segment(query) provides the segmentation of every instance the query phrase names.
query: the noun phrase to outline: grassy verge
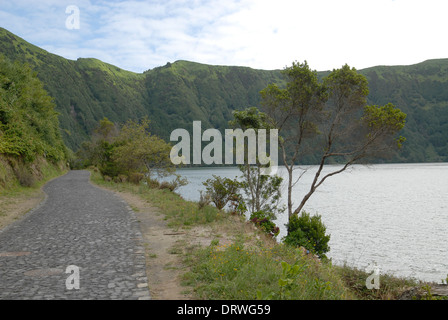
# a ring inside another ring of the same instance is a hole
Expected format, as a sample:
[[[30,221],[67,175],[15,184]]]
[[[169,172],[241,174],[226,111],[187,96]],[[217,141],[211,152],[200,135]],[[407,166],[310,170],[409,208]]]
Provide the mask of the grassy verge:
[[[370,274],[347,266],[335,266],[329,261],[321,261],[293,247],[278,243],[241,217],[232,215],[208,205],[200,210],[196,202],[186,201],[176,194],[166,189],[152,189],[145,186],[128,183],[105,182],[98,173],[92,172],[91,180],[98,185],[114,190],[128,192],[138,195],[160,209],[169,225],[185,233],[193,233],[199,228],[207,230],[208,242],[199,246],[193,243],[183,242],[181,247],[174,248],[177,254],[182,254],[186,270],[183,275],[182,280],[184,286],[190,289],[196,299],[264,299],[322,300],[337,299],[375,299],[379,300],[396,299],[406,290],[418,285],[416,281],[398,278],[388,275],[381,275],[380,289],[368,290],[365,283]]]
[[[343,299],[355,299],[355,297],[330,267],[304,256],[298,251],[283,245],[275,245],[271,247],[265,247],[260,240],[258,247],[241,240],[228,245],[221,245],[217,242],[196,252],[196,256],[192,263],[191,271],[185,275],[186,283],[194,287],[199,298],[206,299],[229,299],[233,300],[274,299],[314,300]]]
[[[198,210],[198,206],[196,202],[187,201],[177,194],[167,189],[148,188],[146,185],[141,184],[137,185],[125,182],[123,183],[117,183],[110,181],[105,181],[98,172],[92,171],[91,181],[99,185],[113,190],[130,192],[138,195],[145,199],[150,201],[152,205],[158,207],[165,216],[169,226],[177,229],[202,224],[206,224],[219,221],[224,218],[224,213],[211,206],[207,206],[202,210]]]

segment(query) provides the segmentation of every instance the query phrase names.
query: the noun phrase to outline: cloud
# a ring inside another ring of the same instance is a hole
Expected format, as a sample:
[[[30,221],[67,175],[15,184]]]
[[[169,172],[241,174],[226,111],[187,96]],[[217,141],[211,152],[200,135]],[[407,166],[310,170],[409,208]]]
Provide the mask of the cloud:
[[[424,2],[413,0],[315,0],[311,1],[297,0],[220,0],[190,0],[146,1],[47,0],[35,1],[18,0],[2,4],[0,11],[2,26],[24,38],[28,41],[67,58],[94,57],[128,70],[138,72],[181,59],[213,64],[248,66],[263,69],[281,69],[295,60],[302,61],[307,60],[311,67],[321,71],[336,68],[346,63],[359,69],[380,64],[406,64],[415,63],[428,59],[448,56],[444,23],[447,4],[445,0],[428,0]],[[80,30],[66,30],[65,23],[67,16],[64,9],[69,5],[77,5],[80,10],[81,26]]]

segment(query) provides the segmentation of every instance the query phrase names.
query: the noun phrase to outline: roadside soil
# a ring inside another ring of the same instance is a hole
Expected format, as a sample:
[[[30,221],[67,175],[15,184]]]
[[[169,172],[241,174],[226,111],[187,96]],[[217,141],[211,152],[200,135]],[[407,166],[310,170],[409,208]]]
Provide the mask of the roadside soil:
[[[242,224],[237,217],[231,217],[222,224],[218,225],[196,226],[185,229],[174,229],[168,226],[163,214],[148,201],[134,194],[120,191],[114,191],[116,195],[124,199],[134,211],[139,222],[144,242],[146,256],[148,285],[152,300],[190,300],[194,298],[190,288],[182,285],[181,276],[189,270],[183,261],[187,255],[197,248],[210,245],[212,241],[218,239],[221,245],[232,244],[236,232],[254,240],[254,245],[260,238],[256,229],[252,224]]]
[[[147,266],[146,270],[151,297],[153,300],[186,300],[191,299],[185,288],[180,285],[181,281],[180,276],[183,271],[181,250],[176,248],[185,242],[186,233],[182,232],[178,232],[168,227],[159,211],[148,202],[137,196],[129,193],[121,192],[114,192],[128,203],[135,212],[137,220],[139,221],[144,243]]]

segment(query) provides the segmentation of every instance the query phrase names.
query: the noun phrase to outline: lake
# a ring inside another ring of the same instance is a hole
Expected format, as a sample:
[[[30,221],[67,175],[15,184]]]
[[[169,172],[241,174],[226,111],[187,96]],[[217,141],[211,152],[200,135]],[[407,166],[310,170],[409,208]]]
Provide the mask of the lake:
[[[448,163],[431,163],[429,164],[383,164],[367,166],[357,165],[338,175],[329,178],[311,197],[304,209],[311,214],[319,214],[327,228],[327,233],[331,235],[329,257],[337,264],[345,264],[362,269],[375,265],[381,272],[428,281],[440,282],[448,276]],[[240,175],[238,168],[213,168],[208,167],[182,169],[177,172],[189,180],[189,184],[177,191],[186,199],[195,201],[199,200],[199,190],[205,190],[202,182],[214,175],[232,178]],[[307,171],[294,189],[293,197],[297,205],[308,190],[317,167],[303,166]],[[278,217],[275,222],[281,230],[278,240],[285,235],[285,224],[288,220],[286,211],[285,215]],[[339,166],[326,166],[325,172],[336,170]],[[286,178],[285,169],[280,167],[279,174]],[[282,192],[286,199],[286,184]]]

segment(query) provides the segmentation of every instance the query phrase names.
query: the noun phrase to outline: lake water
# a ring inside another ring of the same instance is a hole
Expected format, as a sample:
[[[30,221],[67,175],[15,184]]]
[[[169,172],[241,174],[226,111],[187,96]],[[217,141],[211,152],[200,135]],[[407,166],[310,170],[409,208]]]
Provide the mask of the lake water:
[[[312,214],[320,214],[329,234],[331,235],[329,256],[335,264],[346,264],[362,269],[375,265],[381,272],[428,281],[440,282],[448,276],[448,162],[435,164],[384,164],[368,166],[354,166],[345,172],[327,179],[306,204],[305,210]],[[238,168],[190,168],[177,171],[189,180],[189,184],[178,191],[185,199],[196,201],[199,199],[199,190],[205,190],[202,182],[214,175],[232,178],[240,175]],[[293,197],[297,205],[308,190],[316,167],[302,167],[308,170],[294,189]],[[275,221],[281,230],[278,240],[285,236],[286,213]],[[280,168],[279,175],[286,177],[284,168]],[[337,169],[338,166],[327,166],[326,171]],[[286,185],[282,194],[286,197]]]

